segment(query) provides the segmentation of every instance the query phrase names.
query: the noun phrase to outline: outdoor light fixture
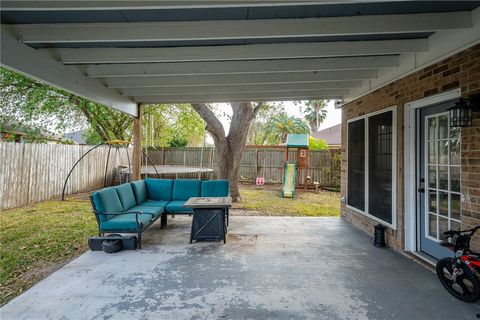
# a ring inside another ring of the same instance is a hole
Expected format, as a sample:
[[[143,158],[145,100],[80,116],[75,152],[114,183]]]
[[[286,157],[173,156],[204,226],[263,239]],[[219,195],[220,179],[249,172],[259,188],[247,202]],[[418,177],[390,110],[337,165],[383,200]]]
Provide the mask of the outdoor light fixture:
[[[479,111],[480,103],[480,93],[472,96],[468,99],[461,98],[456,102],[454,106],[448,109],[450,117],[450,127],[461,127],[472,126],[473,118],[473,112]]]

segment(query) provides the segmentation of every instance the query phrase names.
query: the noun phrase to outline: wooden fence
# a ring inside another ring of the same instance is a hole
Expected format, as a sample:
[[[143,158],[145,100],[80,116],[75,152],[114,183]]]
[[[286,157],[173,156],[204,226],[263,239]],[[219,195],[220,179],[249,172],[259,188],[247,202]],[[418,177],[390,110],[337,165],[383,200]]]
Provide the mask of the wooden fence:
[[[284,173],[284,160],[285,154],[283,148],[247,147],[244,152],[241,162],[240,172],[241,180],[247,182],[253,182],[259,176],[264,176],[267,183],[283,183]],[[217,175],[216,156],[214,148],[164,148],[160,149],[152,149],[148,150],[148,154],[155,164],[164,165],[182,165],[213,168],[213,173],[203,173],[200,178],[209,179],[216,179]],[[309,166],[308,175],[315,181],[319,182],[321,186],[327,186],[338,187],[340,184],[340,150],[309,151]],[[198,174],[178,174],[178,178],[198,178]],[[289,161],[295,160],[295,150],[289,152]],[[143,159],[143,163],[147,163],[146,159]]]
[[[4,142],[0,142],[0,210],[17,207],[40,201],[60,197],[65,179],[68,173],[78,159],[94,146],[43,144],[20,144]],[[257,176],[263,175],[268,183],[282,183],[284,172],[284,148],[265,148],[247,148],[244,152],[240,168],[241,181],[253,182]],[[68,195],[94,190],[103,186],[106,163],[109,147],[102,146],[89,153],[74,170],[68,182],[66,191]],[[213,168],[213,172],[201,174],[200,179],[217,179],[216,157],[214,148],[165,148],[156,150],[149,150],[148,154],[156,165],[182,165]],[[313,151],[309,153],[310,168],[308,174],[312,177],[312,181],[317,181],[323,186],[339,186],[340,180],[340,171],[339,150],[333,151]],[[107,176],[107,185],[112,182],[116,167],[121,164],[128,164],[125,148],[118,149],[112,148],[109,160]],[[199,178],[199,174],[179,174],[178,178]],[[289,155],[290,160],[294,159],[296,151],[291,151]],[[143,159],[144,165],[149,163]]]
[[[0,142],[0,210],[10,208],[18,207],[43,200],[60,197],[66,176],[77,160],[85,153],[93,147],[91,146],[45,144],[24,144]],[[73,194],[93,190],[103,186],[108,150],[108,146],[102,146],[89,153],[79,164],[72,173],[67,185],[67,194]],[[107,183],[111,183],[116,167],[121,163],[126,162],[126,149],[118,150],[112,148],[108,166]]]

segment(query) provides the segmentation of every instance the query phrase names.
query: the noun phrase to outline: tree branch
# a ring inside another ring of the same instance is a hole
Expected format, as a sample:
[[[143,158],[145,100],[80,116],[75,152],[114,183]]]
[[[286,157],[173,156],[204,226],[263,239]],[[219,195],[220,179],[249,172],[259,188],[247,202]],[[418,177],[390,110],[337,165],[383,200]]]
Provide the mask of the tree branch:
[[[209,107],[205,104],[195,103],[197,104],[191,104],[192,108],[196,111],[205,122],[206,124],[206,130],[211,133],[214,138],[218,140],[225,140],[226,136],[225,135],[225,131],[222,124],[215,115]]]

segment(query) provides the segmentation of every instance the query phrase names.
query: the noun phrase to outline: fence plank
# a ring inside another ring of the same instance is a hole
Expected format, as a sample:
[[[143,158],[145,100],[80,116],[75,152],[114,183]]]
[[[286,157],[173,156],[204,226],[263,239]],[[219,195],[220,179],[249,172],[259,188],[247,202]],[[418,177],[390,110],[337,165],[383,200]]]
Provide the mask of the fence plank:
[[[68,173],[77,160],[94,146],[35,144],[19,144],[0,141],[0,210],[17,207],[48,199],[60,197],[65,179]],[[243,181],[254,182],[257,176],[264,176],[266,181],[270,183],[282,183],[284,172],[284,150],[277,148],[255,148],[247,147],[244,152],[241,161],[240,175]],[[213,168],[213,173],[204,173],[200,175],[202,179],[218,179],[218,169],[216,163],[216,153],[214,148],[165,148],[148,150],[148,154],[156,165],[183,165]],[[74,170],[67,184],[66,193],[69,195],[92,190],[103,187],[106,160],[109,146],[102,146],[89,153]],[[339,151],[310,151],[309,156],[310,167],[308,173],[313,181],[317,181],[323,186],[340,186],[340,162]],[[113,181],[115,169],[119,164],[128,165],[126,148],[112,149],[107,175],[107,185]],[[178,178],[199,178],[198,174],[179,174]],[[289,154],[289,161],[294,160],[295,152],[293,149]],[[150,164],[144,158],[143,164]]]
[[[0,142],[0,210],[17,207],[48,199],[60,197],[66,176],[76,161],[93,146],[41,144],[19,144],[7,142]],[[105,164],[108,147],[99,147],[84,158],[75,169],[68,182],[66,192],[69,195],[88,191],[102,187],[105,170]],[[126,156],[126,150],[121,148],[118,156],[112,158],[108,165],[107,182],[111,182],[117,165],[128,163]]]
[[[240,177],[242,181],[249,182],[253,182],[259,176],[264,176],[266,181],[270,183],[282,183],[284,176],[284,160],[285,154],[283,149],[263,147],[259,148],[249,147],[244,150],[241,161],[240,168]],[[218,171],[215,160],[216,156],[215,149],[210,147],[206,148],[196,148],[188,147],[184,148],[170,148],[152,149],[148,150],[148,154],[156,165],[183,165],[213,168],[213,172],[209,174],[202,174],[202,178],[212,179],[218,177]],[[338,187],[340,182],[340,165],[339,150],[319,150],[309,152],[309,160],[310,166],[307,174],[315,181],[319,182],[321,186],[333,186]],[[198,178],[197,174],[178,174],[178,178]],[[296,150],[290,150],[288,157],[289,161],[295,161]],[[334,160],[335,157],[339,159]]]

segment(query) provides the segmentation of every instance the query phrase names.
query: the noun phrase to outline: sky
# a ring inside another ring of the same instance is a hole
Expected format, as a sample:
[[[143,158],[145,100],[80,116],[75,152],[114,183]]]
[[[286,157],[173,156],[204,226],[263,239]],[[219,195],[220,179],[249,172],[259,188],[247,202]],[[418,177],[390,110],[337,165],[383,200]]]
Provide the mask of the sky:
[[[336,109],[333,100],[329,100],[326,107],[327,113],[327,117],[320,127],[320,130],[334,126],[341,123],[341,109]],[[304,110],[304,101],[296,105],[291,101],[283,101],[286,111],[289,116],[293,116],[303,118],[302,106]],[[229,104],[224,103],[215,104],[216,109],[223,111],[230,116],[232,112]],[[221,121],[227,133],[229,129],[229,119],[225,116],[220,118],[220,122]]]

